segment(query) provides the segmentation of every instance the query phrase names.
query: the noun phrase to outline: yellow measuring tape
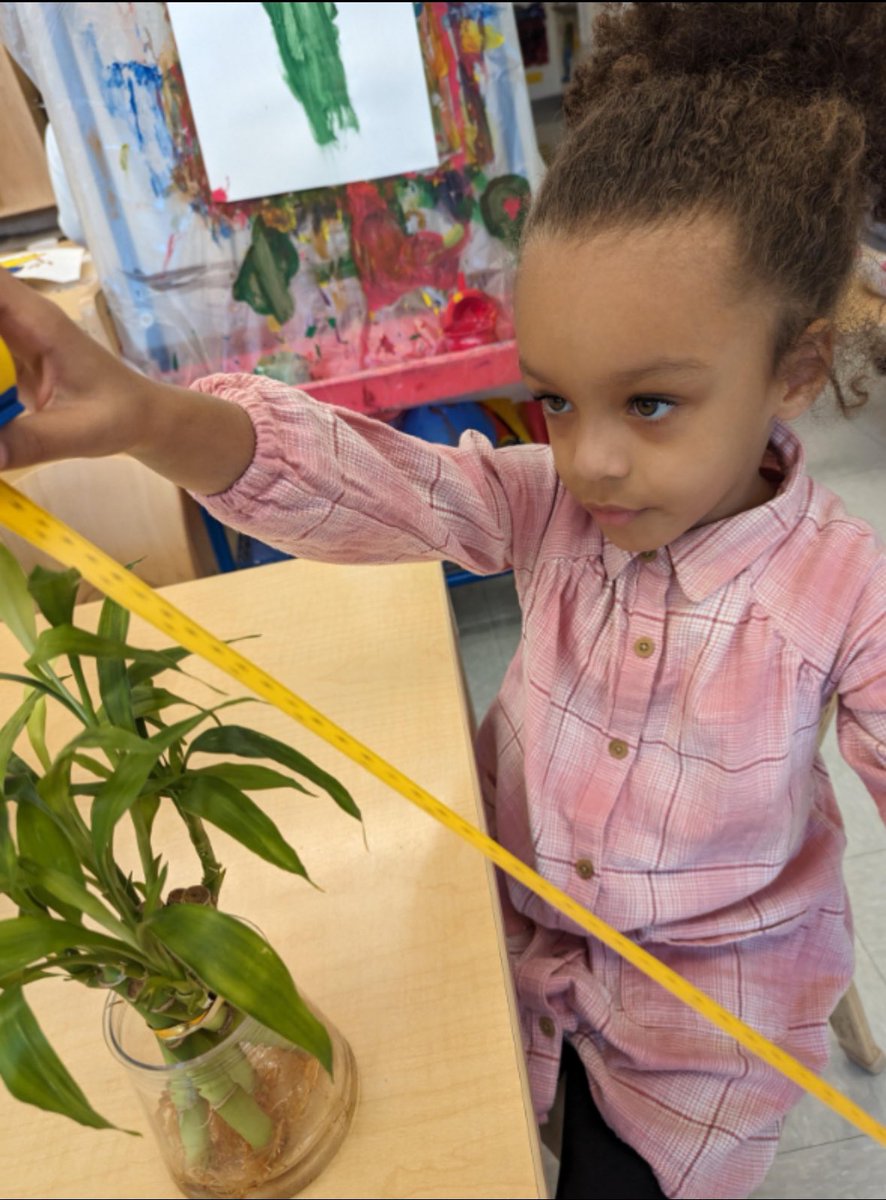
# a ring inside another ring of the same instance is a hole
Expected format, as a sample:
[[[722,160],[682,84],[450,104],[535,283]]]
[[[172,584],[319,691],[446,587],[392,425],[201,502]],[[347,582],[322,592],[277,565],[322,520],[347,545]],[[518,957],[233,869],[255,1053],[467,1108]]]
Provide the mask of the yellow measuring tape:
[[[214,665],[309,729],[445,826],[506,872],[710,1022],[885,1147],[886,1127],[795,1059],[679,975],[596,916],[353,737],[236,650],[211,634],[99,549],[4,482],[0,480],[0,523],[69,567],[75,567],[84,578],[127,609],[135,613],[185,647]]]

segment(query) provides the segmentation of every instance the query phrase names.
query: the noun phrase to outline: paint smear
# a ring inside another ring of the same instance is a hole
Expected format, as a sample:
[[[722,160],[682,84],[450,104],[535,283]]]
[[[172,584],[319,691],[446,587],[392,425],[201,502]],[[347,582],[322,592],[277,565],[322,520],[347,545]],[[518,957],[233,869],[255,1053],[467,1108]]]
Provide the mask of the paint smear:
[[[524,177],[514,174],[505,174],[497,177],[490,181],[481,196],[480,205],[483,221],[490,233],[511,245],[517,245],[530,203],[530,188],[528,182]]]
[[[168,194],[170,183],[169,164],[173,161],[174,151],[163,106],[163,83],[161,71],[157,65],[132,60],[116,61],[106,64],[101,57],[94,27],[88,26],[81,35],[87,55],[91,61],[104,103],[109,113],[124,120],[131,134],[132,152],[139,151],[138,159],[146,165],[153,194],[160,199]]]
[[[380,185],[369,183],[355,183],[347,186],[348,205],[352,224],[351,245],[363,289],[371,309],[377,309],[394,302],[409,291],[432,288],[445,293],[454,288],[458,279],[459,257],[469,234],[461,226],[459,240],[448,246],[440,234],[426,230],[410,234],[404,230],[379,188],[386,187],[383,181]]]
[[[294,299],[289,289],[289,284],[299,267],[298,251],[286,234],[267,226],[260,216],[253,218],[252,243],[244,259],[233,287],[233,295],[236,300],[247,303],[255,312],[272,317],[282,326],[294,315]]]
[[[497,340],[497,325],[500,309],[494,298],[477,289],[456,292],[452,297],[442,320],[446,349],[453,351],[463,350],[493,343]]]
[[[337,9],[335,3],[262,3],[271,23],[284,71],[284,78],[291,92],[304,108],[315,140],[321,146],[336,142],[340,131],[347,129],[359,130],[359,122],[350,101],[344,67],[340,56],[339,33],[335,23]]]

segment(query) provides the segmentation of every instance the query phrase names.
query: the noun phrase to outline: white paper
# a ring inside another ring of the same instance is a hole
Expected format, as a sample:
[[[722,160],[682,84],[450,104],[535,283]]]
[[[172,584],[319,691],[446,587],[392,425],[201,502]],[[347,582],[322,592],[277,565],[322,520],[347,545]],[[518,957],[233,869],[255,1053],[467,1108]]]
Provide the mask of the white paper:
[[[63,284],[76,282],[80,279],[85,250],[81,246],[71,248],[54,248],[32,253],[13,255],[0,260],[0,266],[6,265],[10,269],[14,270],[20,280],[38,280]],[[27,258],[26,262],[21,262],[22,258]]]
[[[412,3],[338,3],[340,53],[352,107],[359,123],[359,131],[341,130],[333,144],[318,146],[303,106],[288,87],[270,20],[261,3],[171,3],[167,4],[211,190],[230,202],[435,168],[438,160],[424,70]]]

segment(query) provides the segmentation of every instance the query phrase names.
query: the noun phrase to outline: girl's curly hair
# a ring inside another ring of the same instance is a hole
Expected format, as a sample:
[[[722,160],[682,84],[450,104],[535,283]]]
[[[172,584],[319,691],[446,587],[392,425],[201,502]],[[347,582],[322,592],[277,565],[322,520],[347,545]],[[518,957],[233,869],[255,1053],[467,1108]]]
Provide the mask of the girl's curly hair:
[[[637,228],[704,213],[728,218],[737,236],[736,288],[764,288],[777,299],[779,318],[772,335],[774,368],[810,322],[822,317],[834,320],[852,273],[865,217],[886,218],[886,3],[805,3],[645,3],[608,6],[595,23],[591,55],[577,69],[563,102],[568,131],[537,195],[524,230],[524,242],[541,231],[582,235],[608,228]],[[844,344],[863,342],[867,356],[881,354],[874,322],[844,332]],[[849,407],[840,385],[832,378],[842,408]],[[866,396],[855,380],[851,389],[863,400]]]

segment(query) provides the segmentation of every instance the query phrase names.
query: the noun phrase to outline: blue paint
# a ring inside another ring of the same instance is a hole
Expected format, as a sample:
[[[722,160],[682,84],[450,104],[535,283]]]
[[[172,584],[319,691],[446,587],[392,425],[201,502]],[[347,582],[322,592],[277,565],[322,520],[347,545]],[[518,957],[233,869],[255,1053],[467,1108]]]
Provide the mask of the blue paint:
[[[496,123],[498,131],[505,141],[506,154],[513,172],[531,180],[529,167],[521,134],[521,128],[516,106],[517,86],[496,87],[495,95],[498,105],[497,119]],[[513,78],[518,84],[523,72],[522,60],[513,61],[507,38],[501,45],[485,51],[485,58],[491,77],[495,79]]]
[[[121,274],[129,289],[129,298],[137,317],[152,321],[145,331],[148,353],[161,371],[166,372],[171,368],[170,356],[154,318],[152,300],[149,290],[132,277],[139,271],[139,256],[129,227],[106,183],[101,156],[101,141],[93,110],[94,101],[87,88],[68,25],[63,19],[47,22],[47,31],[59,70],[64,81],[69,102],[76,113],[84,143],[91,150],[90,157],[96,179],[96,188],[121,266]],[[95,77],[101,80],[102,70],[94,33],[89,30],[80,35],[97,69]]]
[[[449,4],[447,15],[451,24],[455,27],[460,22],[464,20],[472,20],[481,24],[486,23],[497,25],[498,9],[500,5],[493,3],[467,2]]]
[[[144,160],[148,168],[150,186],[155,197],[164,198],[170,190],[172,165],[175,161],[175,150],[164,116],[162,102],[162,74],[158,66],[133,60],[116,61],[106,65],[102,62],[94,29],[90,27],[83,31],[82,37],[91,58],[94,77],[99,84],[104,102],[110,114],[125,121],[131,136],[144,153]]]

